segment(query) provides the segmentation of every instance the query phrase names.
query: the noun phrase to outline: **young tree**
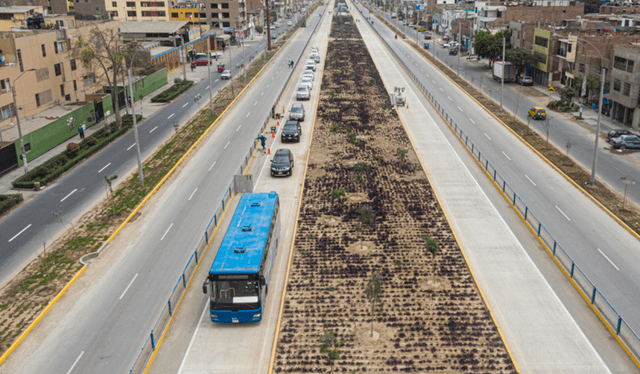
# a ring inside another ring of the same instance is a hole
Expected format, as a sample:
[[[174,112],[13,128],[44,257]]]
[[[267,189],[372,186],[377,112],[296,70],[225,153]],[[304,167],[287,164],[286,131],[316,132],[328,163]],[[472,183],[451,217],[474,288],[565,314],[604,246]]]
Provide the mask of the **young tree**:
[[[372,208],[368,205],[363,205],[357,209],[359,216],[358,218],[360,222],[359,226],[355,229],[359,232],[362,233],[363,229],[363,225],[370,225],[375,217],[375,213]],[[362,248],[362,234],[360,239],[361,243],[361,250]]]
[[[521,75],[525,70],[528,64],[532,66],[535,62],[533,55],[522,50],[517,48],[513,49],[508,49],[506,52],[506,60],[512,63],[516,66],[517,70],[517,76]]]
[[[377,305],[382,306],[382,302],[379,297],[382,291],[382,278],[380,274],[373,272],[369,280],[365,289],[365,293],[367,298],[371,304],[372,311],[371,330],[371,335],[373,338],[373,329],[375,317],[375,306]]]
[[[319,339],[321,344],[320,351],[327,354],[326,358],[327,362],[331,365],[331,373],[333,370],[333,365],[335,360],[339,359],[340,355],[339,347],[341,346],[343,342],[338,340],[335,332],[330,331],[326,331],[320,339]]]
[[[433,272],[434,282],[435,284],[436,270],[436,263],[435,258],[439,250],[439,244],[437,240],[438,239],[431,238],[433,237],[429,234],[423,234],[423,238],[425,239],[426,251],[432,255],[433,265]]]
[[[76,42],[72,52],[73,56],[81,61],[87,71],[92,72],[98,71],[102,74],[96,74],[97,78],[105,78],[110,88],[116,120],[116,129],[122,125],[122,121],[119,110],[118,89],[118,78],[121,74],[123,66],[128,50],[125,46],[120,33],[112,29],[101,29],[96,26],[91,30],[87,40],[81,37]]]
[[[565,104],[566,105],[570,105],[572,100],[573,96],[576,96],[577,93],[575,89],[571,87],[565,87],[560,94],[561,98],[561,102]]]

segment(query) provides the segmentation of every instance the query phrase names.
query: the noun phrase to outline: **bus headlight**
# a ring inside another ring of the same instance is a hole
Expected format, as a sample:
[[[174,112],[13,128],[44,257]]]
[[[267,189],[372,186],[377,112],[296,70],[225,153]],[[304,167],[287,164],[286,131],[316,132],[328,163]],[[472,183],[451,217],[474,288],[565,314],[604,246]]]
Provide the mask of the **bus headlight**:
[[[217,320],[218,316],[214,314],[213,314],[211,314],[211,318],[216,318]]]
[[[257,318],[261,317],[261,314],[255,314],[254,313],[253,318]]]

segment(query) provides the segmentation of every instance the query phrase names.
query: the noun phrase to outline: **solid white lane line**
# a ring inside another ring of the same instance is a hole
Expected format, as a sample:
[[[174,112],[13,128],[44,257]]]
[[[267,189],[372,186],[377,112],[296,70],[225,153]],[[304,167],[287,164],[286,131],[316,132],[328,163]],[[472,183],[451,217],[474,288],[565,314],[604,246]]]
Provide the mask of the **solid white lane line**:
[[[195,188],[195,189],[192,193],[188,199],[189,202],[194,195],[198,189],[199,188]]]
[[[601,253],[604,258],[605,256],[605,259],[609,261],[609,263],[619,271],[620,270],[603,252],[603,251],[598,248],[596,249]]]
[[[130,147],[127,148],[127,151],[134,147],[136,144],[137,143],[133,143]]]
[[[30,224],[27,226],[17,234],[10,239],[9,240],[8,242],[11,242],[13,240],[21,234],[30,227],[33,225],[31,224]]]
[[[230,143],[230,141],[227,141],[229,142],[225,145],[224,149],[226,149]]]
[[[215,166],[216,162],[214,162],[211,166],[208,171],[211,171],[214,166]]]
[[[250,112],[248,112],[246,116],[246,118],[248,118],[250,114]]]
[[[108,163],[108,164],[103,167],[103,168],[98,171],[98,173],[100,173],[109,166],[112,164],[110,163]]]
[[[188,102],[186,103],[182,106],[183,108],[186,107],[189,103]]]
[[[535,186],[537,187],[536,183],[533,182],[532,179],[525,174],[525,176],[530,182],[531,183]]]
[[[557,206],[555,206],[560,213],[568,220],[571,221],[571,219]]]
[[[490,141],[491,139],[488,134],[484,133],[485,137],[486,136]]]
[[[211,87],[209,86],[208,86],[204,89],[207,90]]]
[[[154,127],[154,128],[149,131],[149,133],[151,133],[159,127],[157,126]]]
[[[444,92],[442,88],[440,86],[439,89],[441,92]]]
[[[502,150],[503,155],[509,160],[511,160],[509,156],[503,151]]]
[[[84,353],[84,351],[82,351],[71,367],[67,373],[68,374],[70,374],[73,370],[74,368],[77,364],[83,355]]]
[[[165,237],[171,228],[172,228],[173,224],[172,222],[171,224],[168,228],[163,235],[160,240],[162,241]]]
[[[68,198],[70,196],[78,190],[76,189],[75,189],[67,195],[62,199],[59,201],[62,202]]]
[[[119,300],[121,300],[133,283],[137,277],[138,276],[138,272],[133,278],[129,284],[119,298]]]
[[[242,125],[239,125],[236,131],[237,132],[238,132]]]
[[[167,119],[170,119],[176,114],[174,113],[170,115]]]
[[[450,101],[452,101],[452,98],[449,96],[447,96]]]
[[[458,106],[458,109],[463,112],[465,111],[462,109],[462,108]]]
[[[474,120],[470,118],[469,118],[472,123],[475,124],[476,124]]]
[[[254,106],[256,106],[258,102],[257,100],[254,104]]]

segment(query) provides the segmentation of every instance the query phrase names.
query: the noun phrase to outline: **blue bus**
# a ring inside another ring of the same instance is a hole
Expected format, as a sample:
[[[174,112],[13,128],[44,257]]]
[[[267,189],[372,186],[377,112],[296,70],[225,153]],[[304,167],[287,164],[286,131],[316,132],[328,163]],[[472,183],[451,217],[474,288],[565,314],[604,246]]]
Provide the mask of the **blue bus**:
[[[269,283],[277,252],[280,231],[279,200],[277,193],[273,191],[269,193],[248,193],[242,195],[207,277],[203,285],[203,292],[209,295],[210,315],[213,322],[226,323],[257,322],[261,320]]]

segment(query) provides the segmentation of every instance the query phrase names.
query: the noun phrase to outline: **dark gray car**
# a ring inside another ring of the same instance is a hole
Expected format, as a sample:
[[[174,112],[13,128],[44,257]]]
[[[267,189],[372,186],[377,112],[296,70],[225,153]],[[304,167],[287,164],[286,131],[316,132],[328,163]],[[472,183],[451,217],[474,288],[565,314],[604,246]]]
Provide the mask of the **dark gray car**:
[[[287,176],[292,174],[292,170],[294,166],[294,161],[292,153],[290,150],[285,148],[286,149],[280,149],[276,151],[272,160],[271,161],[271,176]]]
[[[636,135],[623,135],[612,139],[610,142],[613,148],[624,150],[629,149],[640,149],[640,138]]]

